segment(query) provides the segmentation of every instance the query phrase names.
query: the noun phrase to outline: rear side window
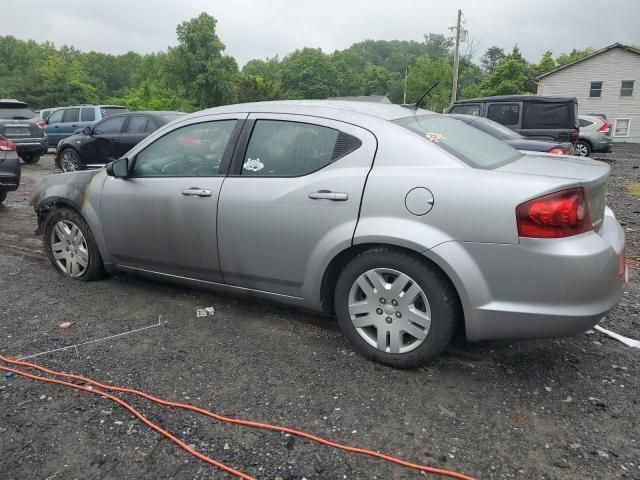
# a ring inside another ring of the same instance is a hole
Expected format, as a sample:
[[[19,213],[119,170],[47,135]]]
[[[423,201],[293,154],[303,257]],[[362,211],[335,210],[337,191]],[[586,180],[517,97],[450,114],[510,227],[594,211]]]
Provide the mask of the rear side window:
[[[465,104],[463,105],[454,105],[449,113],[460,114],[479,116],[480,114],[480,104]]]
[[[319,170],[360,147],[361,143],[359,139],[335,129],[318,125],[286,121],[268,120],[258,120],[254,126],[243,162],[241,175],[246,176],[281,177],[292,177],[303,176]]]
[[[580,119],[579,122],[580,127],[582,128],[587,127],[593,125],[594,122],[584,119]]]
[[[523,122],[522,129],[571,129],[575,128],[575,124],[573,116],[574,108],[574,103],[537,103],[527,102],[524,106]]]
[[[62,121],[64,123],[69,123],[78,121],[79,117],[79,108],[68,108],[70,109],[65,109],[63,114]]]
[[[17,120],[24,119],[30,119],[36,116],[34,112],[27,107],[22,105],[14,105],[0,104],[0,119],[13,119]]]
[[[147,125],[149,122],[148,117],[137,115],[131,117],[127,126],[126,133],[142,133],[146,132]]]
[[[91,107],[89,108],[82,108],[81,111],[81,121],[86,122],[91,122],[95,121],[95,109]]]
[[[487,117],[492,120],[505,125],[516,125],[519,123],[520,109],[520,105],[516,103],[500,103],[498,104],[491,104],[488,108]]]
[[[118,116],[120,117],[110,118],[102,122],[95,126],[94,131],[97,134],[115,134],[120,133],[125,120],[127,116]]]
[[[504,165],[522,157],[521,153],[502,141],[497,139],[492,136],[462,122],[443,115],[433,114],[399,119],[394,122],[419,135],[434,145],[450,153],[474,168],[491,169]]]

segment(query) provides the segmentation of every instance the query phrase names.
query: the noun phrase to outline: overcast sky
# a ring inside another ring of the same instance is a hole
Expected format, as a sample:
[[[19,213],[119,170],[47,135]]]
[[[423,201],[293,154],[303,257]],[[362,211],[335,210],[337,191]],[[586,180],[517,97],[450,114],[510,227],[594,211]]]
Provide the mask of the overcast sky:
[[[620,0],[616,2],[604,2],[600,0],[460,0],[456,2],[428,0],[110,0],[103,1],[87,0],[1,0],[0,35],[13,35],[18,38],[52,42],[59,46],[67,44],[82,50],[93,50],[117,54],[132,51],[143,53],[163,50],[176,43],[175,28],[177,24],[206,11],[218,20],[218,34],[227,48],[227,53],[234,56],[241,66],[249,59],[282,56],[300,47],[320,47],[327,52],[345,48],[364,39],[393,39],[420,40],[425,32],[449,34],[447,28],[455,24],[458,7],[462,9],[465,25],[478,56],[493,44],[509,50],[516,42],[527,59],[537,62],[545,50],[552,50],[555,55],[576,48],[594,47],[599,48],[615,43],[640,44],[640,0]]]

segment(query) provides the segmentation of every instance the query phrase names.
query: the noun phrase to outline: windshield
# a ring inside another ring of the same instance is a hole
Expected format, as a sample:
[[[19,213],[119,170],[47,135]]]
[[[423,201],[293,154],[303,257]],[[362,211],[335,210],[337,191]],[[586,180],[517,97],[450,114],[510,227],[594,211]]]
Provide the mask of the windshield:
[[[0,119],[13,119],[17,120],[24,119],[30,119],[36,117],[35,113],[25,106],[21,105],[8,105],[0,105]]]
[[[501,140],[510,140],[523,139],[524,137],[516,132],[501,124],[487,119],[481,119],[479,118],[471,124],[473,126]]]
[[[439,114],[426,115],[402,118],[394,121],[396,123],[410,130],[450,153],[469,165],[475,168],[491,169],[504,165],[522,157],[521,153],[502,141],[482,131],[468,125],[461,121]]]

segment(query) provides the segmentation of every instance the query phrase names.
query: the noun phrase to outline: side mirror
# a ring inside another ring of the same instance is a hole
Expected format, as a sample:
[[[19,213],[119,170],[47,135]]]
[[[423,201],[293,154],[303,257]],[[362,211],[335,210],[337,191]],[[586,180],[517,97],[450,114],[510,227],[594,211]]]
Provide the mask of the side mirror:
[[[92,128],[90,126],[86,126],[80,131],[85,135],[91,135],[92,133]]]
[[[129,159],[125,157],[112,162],[107,165],[106,170],[107,175],[112,176],[116,178],[124,178],[128,177],[129,171]]]

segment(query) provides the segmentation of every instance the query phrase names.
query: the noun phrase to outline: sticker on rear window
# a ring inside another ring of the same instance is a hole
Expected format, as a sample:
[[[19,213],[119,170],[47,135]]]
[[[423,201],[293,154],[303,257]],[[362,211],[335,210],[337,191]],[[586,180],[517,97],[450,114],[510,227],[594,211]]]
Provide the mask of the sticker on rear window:
[[[444,136],[440,133],[432,132],[426,132],[425,135],[426,139],[427,139],[435,143],[439,143],[442,140],[444,140]]]
[[[243,168],[246,170],[252,171],[256,172],[261,170],[264,168],[264,164],[261,162],[259,158],[254,159],[248,158],[246,162],[244,163]]]

